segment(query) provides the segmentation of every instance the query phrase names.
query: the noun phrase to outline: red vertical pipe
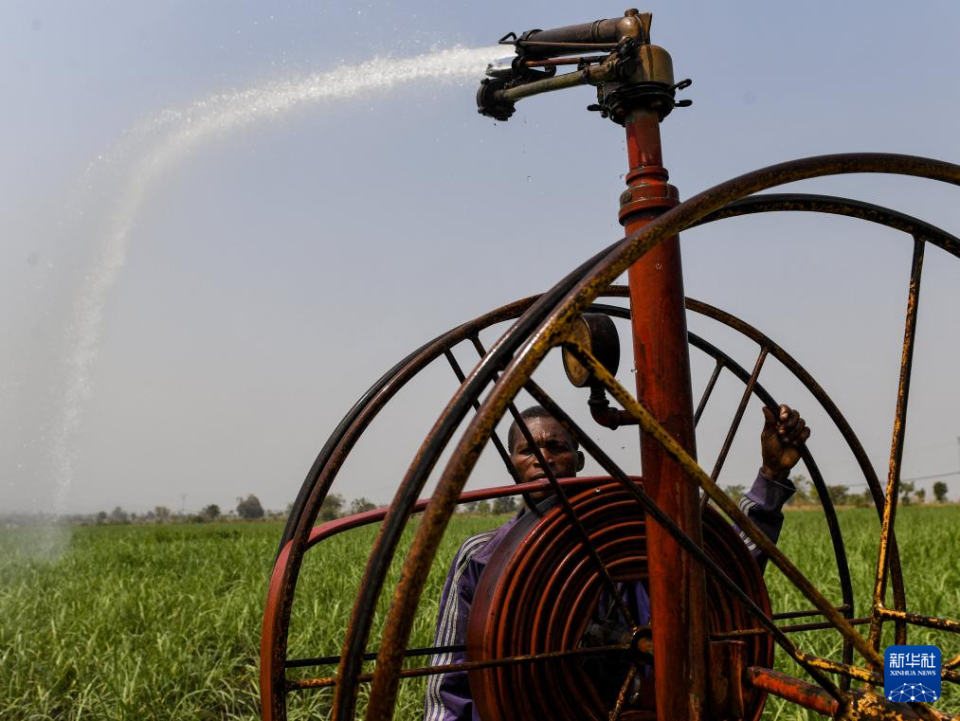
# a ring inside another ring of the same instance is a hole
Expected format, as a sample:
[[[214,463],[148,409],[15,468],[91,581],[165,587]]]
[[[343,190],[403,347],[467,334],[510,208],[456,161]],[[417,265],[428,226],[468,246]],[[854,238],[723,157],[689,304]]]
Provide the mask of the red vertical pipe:
[[[695,432],[679,235],[663,241],[628,270],[638,398],[685,449],[695,455]],[[703,569],[655,522],[647,525],[653,643],[656,649],[655,676],[658,718],[680,721],[706,718],[706,595]],[[628,233],[636,232],[679,202],[676,189],[668,183],[668,173],[663,166],[658,112],[639,108],[627,116],[626,131],[630,171],[626,179],[628,188],[621,197],[620,220]],[[655,502],[700,544],[702,538],[697,487],[665,453],[655,441],[641,436],[641,455],[644,486]]]

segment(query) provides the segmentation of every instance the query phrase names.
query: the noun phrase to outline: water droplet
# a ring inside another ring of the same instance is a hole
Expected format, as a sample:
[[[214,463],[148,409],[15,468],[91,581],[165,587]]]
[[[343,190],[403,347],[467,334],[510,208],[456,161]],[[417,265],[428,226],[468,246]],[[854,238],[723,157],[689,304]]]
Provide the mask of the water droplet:
[[[527,181],[530,182],[532,181],[532,177],[529,175],[527,175],[526,178]]]

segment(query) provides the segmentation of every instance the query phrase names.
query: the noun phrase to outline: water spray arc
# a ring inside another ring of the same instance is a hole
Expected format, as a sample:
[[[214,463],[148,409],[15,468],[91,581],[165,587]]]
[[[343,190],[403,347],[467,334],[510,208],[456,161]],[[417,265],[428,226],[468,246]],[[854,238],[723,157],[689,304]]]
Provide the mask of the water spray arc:
[[[503,36],[515,55],[491,65],[476,98],[481,113],[505,122],[523,98],[583,85],[595,86],[598,100],[589,109],[625,127],[629,168],[618,214],[627,236],[584,262],[545,294],[512,303],[438,336],[393,367],[356,403],[321,450],[299,493],[281,540],[269,586],[261,643],[261,693],[265,720],[285,719],[290,696],[333,688],[331,719],[357,718],[360,687],[369,684],[365,719],[393,719],[399,686],[405,679],[466,670],[477,711],[484,721],[552,719],[759,719],[769,694],[830,717],[846,719],[941,719],[949,716],[922,704],[896,702],[880,694],[883,624],[892,625],[897,644],[905,644],[912,626],[960,633],[960,621],[909,612],[894,529],[925,248],[929,243],[960,259],[960,238],[891,209],[833,196],[761,193],[786,183],[840,174],[867,173],[912,176],[960,186],[960,166],[925,158],[875,153],[813,157],[764,168],[722,183],[682,202],[664,166],[659,127],[676,108],[691,104],[676,96],[690,81],[675,81],[670,53],[650,42],[651,17],[629,9],[622,18]],[[679,234],[688,228],[752,213],[790,211],[841,215],[901,230],[913,247],[897,397],[886,485],[881,484],[856,434],[828,393],[780,343],[733,315],[684,295]],[[840,598],[830,597],[769,539],[716,483],[723,451],[711,476],[697,462],[696,426],[718,374],[728,371],[743,384],[743,398],[726,434],[725,447],[734,440],[744,406],[754,397],[773,410],[778,400],[759,378],[767,357],[776,359],[815,398],[857,459],[875,504],[881,528],[873,596],[868,609],[856,609],[843,535],[823,477],[808,446],[801,453],[819,494],[836,561]],[[450,648],[410,648],[409,640],[428,574],[452,515],[461,502],[533,492],[554,494],[558,503],[540,516],[530,512],[516,525],[523,531],[493,551],[469,619],[463,664],[440,664],[421,660]],[[424,369],[446,361],[460,383],[399,483],[391,506],[313,527],[322,504],[358,439],[397,393]],[[310,548],[346,530],[379,521],[381,529],[369,556],[340,655],[292,660],[287,654],[289,624],[303,557]],[[512,416],[527,435],[514,403],[523,390],[548,410],[608,475],[560,480],[548,468],[546,481],[464,493],[483,448],[492,443],[511,468],[494,431],[501,419]],[[552,350],[559,351],[573,385],[590,387],[592,418],[604,427],[639,426],[642,478],[615,463],[599,441],[538,382],[536,372]],[[617,583],[642,583],[652,597],[650,625],[608,623],[598,637],[594,627],[602,588]],[[709,498],[806,598],[804,607],[773,615],[763,577],[730,525],[705,502]],[[686,313],[696,313],[754,342],[759,353],[752,372],[686,326]],[[422,513],[378,640],[372,639],[373,620],[401,535],[413,515]],[[613,319],[628,327],[636,368],[635,390],[624,387],[608,359]],[[714,360],[716,371],[695,409],[690,377],[690,347]],[[819,657],[804,649],[803,632],[828,629],[837,636],[840,657]],[[597,657],[622,674],[612,697],[584,668],[583,657]],[[806,674],[798,679],[773,669],[775,645]],[[336,675],[302,678],[288,676],[288,669],[336,665]],[[511,326],[488,350],[480,340],[481,331],[510,320]],[[452,352],[468,348],[479,357],[472,371],[464,374]],[[944,664],[942,681],[960,683],[960,654]],[[419,498],[442,456],[448,458],[430,499]],[[628,287],[614,285],[627,272]]]
[[[119,191],[111,196],[107,228],[100,237],[92,269],[78,295],[65,334],[65,379],[59,415],[50,438],[55,477],[54,511],[63,514],[73,477],[73,440],[81,424],[84,408],[92,392],[91,375],[97,358],[107,299],[122,273],[140,215],[158,184],[191,154],[199,151],[211,140],[229,135],[253,124],[281,118],[290,113],[325,102],[355,98],[374,91],[384,91],[425,80],[433,82],[460,82],[473,79],[496,52],[495,48],[464,49],[456,48],[410,58],[382,58],[298,79],[271,83],[240,91],[214,95],[183,108],[163,110],[131,131],[120,143],[85,172],[84,183],[91,183],[99,173],[114,172],[113,165],[127,165],[119,181]]]

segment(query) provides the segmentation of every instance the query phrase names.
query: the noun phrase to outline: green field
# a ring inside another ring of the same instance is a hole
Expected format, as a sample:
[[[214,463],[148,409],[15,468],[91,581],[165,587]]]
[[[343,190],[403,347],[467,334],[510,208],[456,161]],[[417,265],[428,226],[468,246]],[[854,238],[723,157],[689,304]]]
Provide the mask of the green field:
[[[266,584],[281,525],[274,523],[227,523],[192,525],[78,527],[69,530],[61,553],[51,560],[36,550],[46,541],[40,528],[0,529],[0,719],[24,719],[258,719],[257,658],[262,607]],[[303,573],[291,631],[291,656],[312,656],[337,653],[374,529],[366,528],[344,534],[311,551]],[[926,614],[960,617],[960,507],[913,507],[900,509],[897,529],[906,572],[910,610]],[[839,587],[822,517],[817,512],[789,512],[780,546],[831,599],[839,599]],[[875,512],[851,508],[840,513],[861,614],[869,597],[875,561],[878,524]],[[415,627],[413,644],[430,643],[439,590],[450,559],[463,537],[503,521],[499,518],[458,516],[446,538]],[[810,607],[774,568],[767,576],[776,611]],[[330,695],[309,691],[295,701],[292,718],[322,718]],[[835,633],[817,632],[795,637],[806,651],[840,658]],[[417,719],[422,704],[423,682],[404,682],[397,718]],[[960,652],[960,638],[912,629],[910,643],[936,643],[946,658]],[[772,699],[764,716],[770,719],[816,718]],[[947,682],[938,709],[960,712],[960,692]],[[780,652],[777,660],[783,670],[796,673]]]

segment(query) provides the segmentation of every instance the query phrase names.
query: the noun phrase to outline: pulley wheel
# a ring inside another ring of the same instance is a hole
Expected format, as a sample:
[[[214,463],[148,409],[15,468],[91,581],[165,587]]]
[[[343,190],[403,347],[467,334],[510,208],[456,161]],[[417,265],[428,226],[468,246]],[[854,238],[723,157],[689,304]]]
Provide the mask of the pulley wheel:
[[[485,721],[608,720],[620,688],[635,665],[630,704],[622,709],[621,719],[654,718],[653,676],[642,657],[630,650],[609,652],[601,659],[584,655],[524,661],[518,657],[576,650],[597,643],[584,638],[589,625],[598,618],[603,578],[564,509],[556,505],[539,517],[529,513],[519,519],[492,556],[480,580],[471,609],[467,639],[467,660],[517,659],[518,663],[469,671],[471,691],[478,711]],[[647,583],[648,571],[644,514],[638,504],[619,484],[610,482],[571,496],[571,503],[609,575],[617,584]],[[704,517],[704,545],[711,558],[769,615],[771,606],[760,571],[735,529],[718,513],[709,508]],[[751,628],[757,625],[737,600],[708,575],[709,629],[711,633]],[[773,644],[768,634],[744,636],[747,665],[772,666]],[[759,719],[766,694],[751,688],[744,688],[744,719]]]

